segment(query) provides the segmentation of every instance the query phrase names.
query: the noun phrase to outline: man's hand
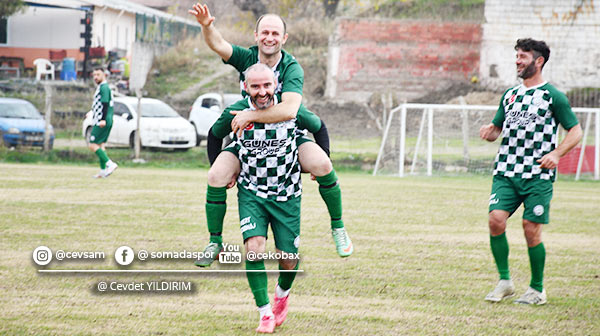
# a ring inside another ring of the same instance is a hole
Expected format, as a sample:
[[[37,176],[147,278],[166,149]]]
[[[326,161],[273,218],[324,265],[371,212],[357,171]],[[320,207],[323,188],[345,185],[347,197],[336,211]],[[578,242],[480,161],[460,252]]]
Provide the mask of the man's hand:
[[[106,121],[104,120],[100,120],[98,124],[98,126],[102,128],[106,126]]]
[[[231,123],[232,132],[236,133],[238,137],[241,137],[243,130],[247,127],[253,122],[251,112],[249,111],[230,111],[231,114],[235,116]]]
[[[494,124],[490,123],[490,124],[482,126],[479,131],[480,137],[484,140],[491,141],[491,142],[496,140],[500,133],[501,129],[495,126]]]
[[[211,16],[210,12],[207,5],[206,4],[202,5],[199,3],[197,3],[192,6],[192,9],[188,10],[188,13],[195,16],[198,23],[203,26],[205,27],[210,25],[210,24],[214,22],[215,18],[214,16]]]
[[[541,168],[554,169],[558,164],[560,157],[556,151],[552,151],[536,161],[537,162],[541,164],[540,166]]]
[[[233,175],[231,181],[227,184],[226,189],[229,189],[235,186],[237,179],[237,175]]]

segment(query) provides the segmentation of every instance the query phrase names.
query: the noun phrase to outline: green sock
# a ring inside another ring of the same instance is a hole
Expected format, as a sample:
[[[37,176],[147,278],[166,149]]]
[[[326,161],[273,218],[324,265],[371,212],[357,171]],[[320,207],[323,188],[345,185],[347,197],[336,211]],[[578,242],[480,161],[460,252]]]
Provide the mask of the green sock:
[[[531,271],[531,278],[530,287],[531,287],[538,291],[543,291],[543,274],[544,270],[546,253],[545,248],[543,242],[533,247],[528,247],[528,252],[530,261]]]
[[[210,234],[210,242],[222,244],[222,237],[221,235],[223,227],[223,223],[227,207],[226,202],[227,194],[226,187],[222,187],[218,188],[207,185],[206,203],[205,206],[208,230]]]
[[[341,191],[335,171],[333,168],[330,173],[324,176],[316,177],[316,179],[319,184],[319,192],[327,207],[331,218],[331,229],[339,228],[343,228],[344,224],[342,220],[342,200]]]
[[[268,281],[266,272],[246,272],[246,273],[250,288],[253,294],[257,307],[263,306],[269,303],[268,292]],[[265,270],[264,260],[252,261],[246,260],[246,270]]]
[[[490,242],[492,253],[494,257],[501,280],[510,280],[510,275],[508,261],[509,251],[509,247],[506,236],[505,232],[500,235],[496,236],[490,236]]]
[[[95,152],[95,153],[98,157],[100,162],[100,167],[101,169],[105,169],[106,168],[106,164],[109,160],[109,159],[106,153],[102,148],[98,148]]]
[[[281,289],[286,290],[290,289],[295,278],[297,274],[297,272],[283,272],[279,274],[278,284],[280,288],[281,286]],[[299,265],[299,261],[295,265],[294,270],[298,270]],[[280,264],[279,269],[281,270],[283,269]]]

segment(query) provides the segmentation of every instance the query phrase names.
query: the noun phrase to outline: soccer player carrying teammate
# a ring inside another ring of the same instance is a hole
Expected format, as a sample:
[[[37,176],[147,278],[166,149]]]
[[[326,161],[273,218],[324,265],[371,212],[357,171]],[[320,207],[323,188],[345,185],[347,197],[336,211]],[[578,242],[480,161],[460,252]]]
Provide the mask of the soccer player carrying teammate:
[[[93,120],[93,125],[89,142],[89,149],[98,156],[101,170],[93,178],[105,178],[112,174],[118,165],[111,160],[106,153],[105,144],[108,139],[112,127],[113,119],[113,104],[112,93],[106,80],[106,76],[102,68],[96,68],[93,72],[93,76],[94,82],[98,85],[95,92],[92,106]]]
[[[508,261],[509,247],[505,233],[507,218],[523,203],[524,211],[522,224],[527,244],[531,270],[531,279],[528,290],[514,303],[541,305],[547,303],[547,296],[543,284],[543,276],[545,261],[545,248],[541,238],[542,226],[549,222],[549,213],[556,168],[560,158],[579,142],[582,134],[580,125],[569,104],[567,97],[553,86],[543,80],[541,72],[550,55],[550,51],[545,42],[528,39],[518,39],[515,46],[517,73],[523,83],[506,91],[502,96],[498,110],[491,124],[480,127],[480,138],[491,142],[495,141],[501,133],[503,138],[495,159],[492,188],[489,203],[489,222],[491,250],[501,279],[495,288],[484,299],[495,303],[514,295],[515,289],[510,276]],[[558,123],[568,131],[560,145],[556,146]]]
[[[287,38],[285,23],[279,16],[271,14],[264,15],[257,21],[255,33],[256,46],[246,49],[226,42],[213,24],[215,18],[211,15],[207,6],[198,3],[189,11],[203,27],[202,31],[207,45],[227,63],[235,67],[240,73],[241,87],[244,80],[244,71],[253,64],[260,63],[268,65],[275,73],[279,84],[275,89],[275,94],[281,94],[281,103],[260,111],[239,111],[228,109],[237,116],[232,120],[232,130],[237,133],[255,122],[264,123],[273,123],[291,120],[300,112],[313,114],[302,105],[303,70],[293,56],[281,49]],[[319,126],[313,133],[317,144],[303,137],[298,139],[299,159],[303,171],[310,172],[319,184],[319,191],[330,213],[332,234],[338,255],[345,258],[353,253],[353,246],[342,221],[342,208],[341,191],[336,174],[329,158],[329,139],[325,125],[321,120]],[[222,235],[223,220],[226,210],[226,189],[233,186],[239,170],[239,160],[234,157],[228,157],[220,155],[209,170],[206,203],[207,224],[210,235],[210,242],[204,251],[213,258],[204,258],[197,261],[196,265],[203,267],[210,265],[222,249]],[[242,95],[247,97],[247,92],[242,88]],[[208,137],[214,137],[214,133],[209,131]]]
[[[254,123],[242,130],[241,135],[235,135],[232,143],[222,151],[227,155],[236,157],[241,163],[241,170],[238,177],[238,202],[240,222],[240,229],[243,235],[246,253],[247,278],[260,314],[260,322],[256,332],[272,333],[275,327],[283,323],[287,315],[289,292],[297,272],[281,272],[276,289],[273,310],[269,304],[268,291],[268,281],[263,258],[260,254],[265,252],[268,225],[271,224],[277,253],[285,252],[289,255],[279,258],[279,270],[297,270],[299,261],[296,257],[300,240],[300,206],[302,190],[298,157],[297,137],[302,135],[298,128],[313,128],[319,126],[319,117],[305,118],[300,111],[298,117],[287,121],[275,123]],[[231,122],[233,117],[228,110],[250,110],[260,112],[277,103],[278,98],[274,93],[277,82],[272,69],[263,64],[259,63],[249,67],[245,72],[245,84],[248,97],[229,106],[211,128],[217,138],[208,138],[211,162],[221,148],[222,138],[232,131]]]

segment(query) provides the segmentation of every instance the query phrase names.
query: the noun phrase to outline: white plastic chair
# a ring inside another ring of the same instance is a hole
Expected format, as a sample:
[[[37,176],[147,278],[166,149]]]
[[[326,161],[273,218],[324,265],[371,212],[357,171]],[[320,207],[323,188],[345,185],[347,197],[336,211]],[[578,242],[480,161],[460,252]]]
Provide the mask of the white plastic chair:
[[[50,75],[51,79],[54,80],[55,67],[49,60],[41,58],[37,58],[39,59],[35,59],[33,63],[36,67],[36,79],[37,81],[41,80],[42,75],[47,76],[45,75]],[[44,78],[47,79],[47,77]]]

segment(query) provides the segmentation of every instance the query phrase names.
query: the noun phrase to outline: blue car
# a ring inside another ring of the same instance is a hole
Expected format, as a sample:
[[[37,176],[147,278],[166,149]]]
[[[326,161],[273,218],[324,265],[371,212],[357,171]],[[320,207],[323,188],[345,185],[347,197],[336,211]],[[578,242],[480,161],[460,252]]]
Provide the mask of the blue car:
[[[43,147],[45,128],[45,121],[42,116],[34,106],[29,102],[21,99],[7,98],[0,98],[0,143],[8,147],[13,147],[22,145],[31,146],[39,146]],[[50,132],[50,148],[52,148],[54,139],[54,133],[53,128],[50,124],[49,128]]]

